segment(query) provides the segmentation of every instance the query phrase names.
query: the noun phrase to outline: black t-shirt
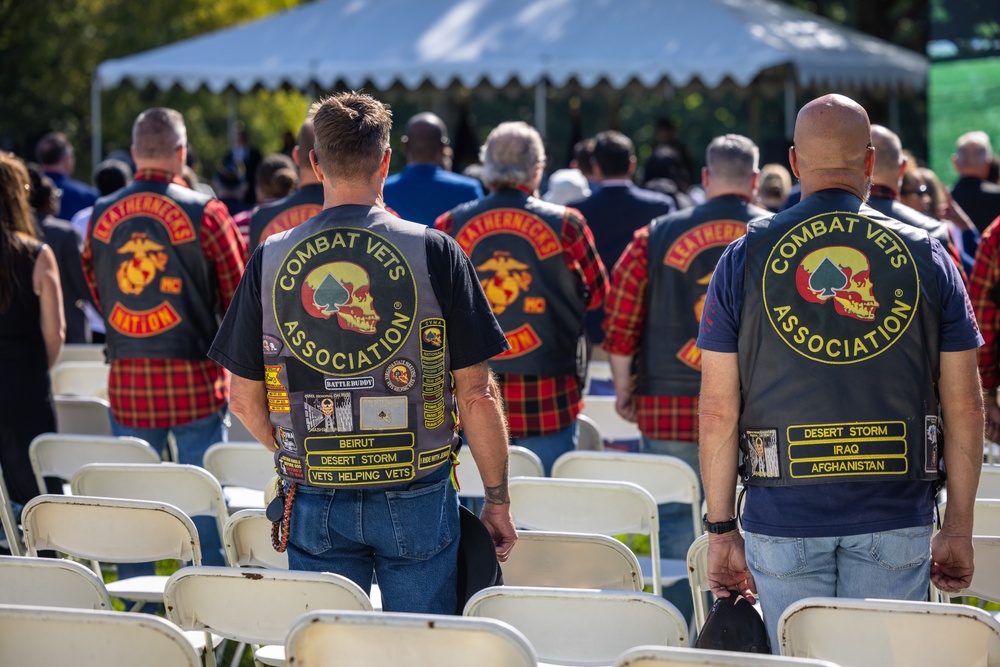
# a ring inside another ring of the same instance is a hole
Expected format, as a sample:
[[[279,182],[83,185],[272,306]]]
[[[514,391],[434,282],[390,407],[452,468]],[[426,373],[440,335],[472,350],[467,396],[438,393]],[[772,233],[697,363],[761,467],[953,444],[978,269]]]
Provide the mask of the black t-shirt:
[[[471,261],[452,238],[434,229],[428,229],[425,235],[425,249],[430,280],[446,321],[447,338],[453,370],[469,367],[487,360],[509,348],[505,338],[494,317]],[[260,245],[252,255],[216,337],[207,356],[240,377],[254,381],[264,381],[264,368],[262,347],[263,317],[261,298],[262,254]]]

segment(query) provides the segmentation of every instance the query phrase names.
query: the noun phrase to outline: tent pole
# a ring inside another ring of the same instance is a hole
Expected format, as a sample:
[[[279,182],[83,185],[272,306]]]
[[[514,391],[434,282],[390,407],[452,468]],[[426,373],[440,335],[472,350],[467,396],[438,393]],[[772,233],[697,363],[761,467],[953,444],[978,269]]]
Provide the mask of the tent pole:
[[[898,133],[900,129],[900,104],[899,95],[897,90],[893,90],[890,95],[888,103],[888,110],[889,126],[894,132]]]
[[[92,159],[91,172],[93,174],[102,158],[102,132],[101,89],[99,78],[96,71],[91,82],[92,146]]]
[[[794,122],[796,114],[796,84],[792,65],[786,66],[785,89],[785,137],[789,142],[793,141],[794,133]]]
[[[234,147],[236,143],[236,132],[238,120],[238,95],[235,89],[230,89],[227,101],[227,135],[230,148]]]
[[[546,80],[542,77],[535,86],[535,111],[534,113],[535,127],[543,140],[546,138],[546,129],[547,121],[546,117],[547,89]]]

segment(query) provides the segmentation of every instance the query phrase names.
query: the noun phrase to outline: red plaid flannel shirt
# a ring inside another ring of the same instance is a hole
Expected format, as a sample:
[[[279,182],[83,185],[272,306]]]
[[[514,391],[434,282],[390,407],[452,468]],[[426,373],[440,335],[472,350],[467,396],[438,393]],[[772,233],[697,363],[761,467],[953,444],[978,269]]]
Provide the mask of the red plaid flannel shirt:
[[[576,376],[554,377],[507,374],[497,376],[506,411],[511,437],[528,437],[551,434],[571,426],[582,409],[582,393]],[[592,310],[601,306],[608,291],[607,273],[594,245],[593,236],[582,215],[574,209],[567,208],[560,236],[565,260],[568,267],[580,276],[590,295],[587,309]],[[435,228],[452,236],[453,219],[449,211],[435,221]]]
[[[982,233],[969,282],[969,295],[981,333],[985,342],[977,350],[977,357],[982,386],[986,390],[994,392],[1000,384],[1000,335],[1000,310],[990,294],[1000,281],[1000,217]]]
[[[606,315],[603,325],[606,337],[601,347],[609,353],[625,356],[635,356],[639,350],[646,316],[645,294],[649,279],[648,254],[649,227],[645,226],[636,231],[633,239],[613,269],[610,292],[605,304]],[[633,395],[638,429],[648,438],[689,442],[698,442],[698,396],[667,396]]]
[[[225,371],[212,360],[201,360],[128,358],[112,360],[109,378],[109,398],[114,419],[123,425],[135,428],[163,428],[188,423],[208,416],[222,408],[228,399],[228,385]],[[245,267],[247,248],[224,204],[216,199],[206,205],[201,223],[200,240],[203,252],[217,279],[217,296],[224,310],[228,307]],[[89,230],[82,258],[85,275],[99,308],[99,302]],[[179,176],[158,170],[142,170],[136,176],[136,181],[171,182],[187,187]]]

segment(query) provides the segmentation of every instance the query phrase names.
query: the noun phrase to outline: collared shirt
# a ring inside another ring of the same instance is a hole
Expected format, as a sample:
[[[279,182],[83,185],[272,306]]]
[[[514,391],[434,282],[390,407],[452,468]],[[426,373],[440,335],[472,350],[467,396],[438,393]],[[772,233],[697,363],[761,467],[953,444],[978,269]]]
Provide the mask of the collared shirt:
[[[206,358],[202,360],[129,358],[112,360],[109,378],[109,396],[113,417],[120,424],[135,428],[163,428],[188,423],[208,416],[224,407],[228,399],[228,385],[224,370],[214,362]],[[205,207],[200,230],[200,241],[203,253],[216,278],[218,299],[223,310],[227,309],[242,275],[246,260],[246,247],[224,204],[213,198]],[[96,276],[94,271],[90,229],[82,257],[85,275],[99,307]],[[159,170],[142,170],[136,176],[135,181],[171,182],[186,188],[185,182],[179,176]]]
[[[582,409],[582,391],[576,376],[554,377],[506,374],[497,376],[507,415],[511,437],[529,437],[552,434],[571,426]],[[582,216],[570,208],[562,227],[560,238],[563,249],[563,257],[570,270],[580,275],[589,295],[587,309],[592,310],[601,307],[608,290],[607,274],[594,246],[593,237]],[[443,214],[434,226],[448,235],[452,235],[453,220],[449,214]]]
[[[610,291],[604,306],[606,314],[603,324],[605,335],[602,348],[610,354],[633,356],[638,353],[646,318],[645,294],[649,279],[648,258],[649,225],[636,230],[634,237],[613,269]],[[667,396],[633,395],[638,429],[647,437],[653,439],[698,442],[698,396]]]
[[[979,244],[970,278],[969,296],[985,343],[977,349],[977,357],[982,386],[985,390],[995,391],[1000,383],[1000,312],[998,306],[1000,283],[1000,226],[996,220],[983,233]]]

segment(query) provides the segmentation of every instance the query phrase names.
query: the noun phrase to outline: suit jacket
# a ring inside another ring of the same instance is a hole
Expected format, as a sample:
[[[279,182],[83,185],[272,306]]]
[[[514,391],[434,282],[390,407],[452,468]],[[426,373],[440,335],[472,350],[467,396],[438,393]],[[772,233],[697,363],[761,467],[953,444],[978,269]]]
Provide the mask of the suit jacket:
[[[432,226],[437,217],[463,203],[483,198],[483,191],[479,181],[465,176],[447,171],[435,165],[425,164],[414,164],[406,167],[402,172],[389,176],[384,182],[384,196],[385,204],[393,209],[402,219]]]
[[[640,188],[631,183],[615,181],[605,181],[599,190],[586,199],[568,204],[582,213],[593,235],[596,248],[609,273],[633,237],[634,231],[648,224],[655,218],[676,211],[675,201],[667,195]],[[596,344],[603,341],[604,335],[601,325],[604,317],[604,309],[587,312],[586,323],[591,341]]]

